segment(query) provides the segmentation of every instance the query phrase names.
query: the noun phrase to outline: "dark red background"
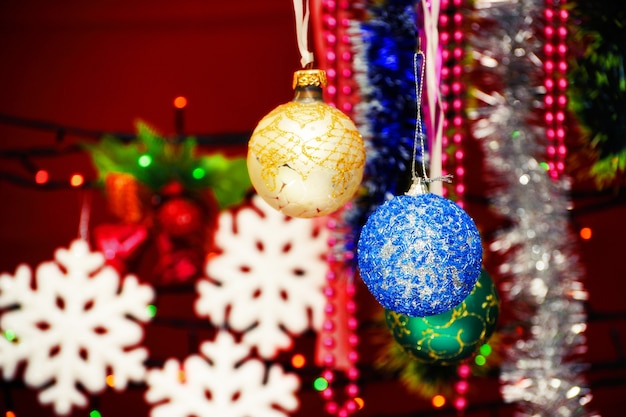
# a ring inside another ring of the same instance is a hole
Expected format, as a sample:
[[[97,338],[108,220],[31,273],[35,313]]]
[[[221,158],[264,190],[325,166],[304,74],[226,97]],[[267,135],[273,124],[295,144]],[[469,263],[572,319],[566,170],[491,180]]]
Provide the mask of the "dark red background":
[[[0,2],[0,114],[99,131],[132,133],[138,117],[168,135],[174,133],[173,97],[184,95],[189,101],[184,115],[186,133],[249,133],[268,110],[292,98],[291,75],[299,66],[291,1],[279,0],[199,1],[128,0],[84,1],[56,1]],[[579,242],[581,261],[587,273],[586,285],[590,293],[587,361],[592,365],[587,373],[595,398],[590,407],[605,416],[622,416],[622,400],[626,390],[626,303],[624,299],[626,267],[623,261],[626,211],[622,188],[599,192],[587,183],[574,185],[573,228],[592,227],[593,239]],[[19,184],[19,178],[33,175],[17,158],[0,159],[0,271],[13,273],[18,263],[36,264],[51,259],[55,248],[67,245],[78,234],[79,212],[85,194],[93,194],[91,225],[110,219],[101,194],[72,189],[42,189]],[[375,371],[372,364],[377,351],[365,325],[361,343],[362,394],[367,406],[357,414],[364,417],[385,416],[455,415],[449,407],[436,412],[427,401],[409,393],[395,381]],[[160,295],[158,315],[179,324],[163,321],[150,325],[145,342],[157,362],[171,356],[181,359],[196,351],[198,342],[207,334],[192,312],[193,291]],[[92,179],[96,175],[85,154],[64,151],[82,138],[67,134],[59,142],[52,131],[0,123],[0,150],[46,147],[62,153],[61,157],[40,156],[30,161],[51,173],[51,180],[64,180],[77,171]],[[481,157],[476,145],[468,144],[468,210],[484,233],[493,232],[498,225],[485,204],[485,186],[480,174]],[[514,407],[501,405],[496,376],[471,379],[467,416],[510,416]],[[91,406],[100,410],[103,416],[147,416],[142,387],[132,387],[120,394],[110,390],[93,399]],[[0,412],[5,412],[10,401],[18,417],[52,415],[50,408],[38,407],[34,392],[17,382],[4,386],[0,398]],[[312,391],[309,384],[319,370],[309,364],[301,373],[303,381],[299,417],[323,415],[318,394]],[[367,292],[359,287],[359,315],[366,324],[379,310]],[[312,356],[314,338],[309,334],[297,339],[296,348]],[[246,143],[237,142],[221,149],[230,153],[243,154]],[[73,412],[72,416],[87,416],[90,409]]]

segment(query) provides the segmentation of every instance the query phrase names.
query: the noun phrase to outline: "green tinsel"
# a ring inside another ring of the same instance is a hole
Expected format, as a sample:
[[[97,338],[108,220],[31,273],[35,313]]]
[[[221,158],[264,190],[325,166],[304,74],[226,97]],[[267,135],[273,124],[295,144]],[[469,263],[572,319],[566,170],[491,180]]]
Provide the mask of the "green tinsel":
[[[575,40],[575,45],[582,47],[581,55],[573,63],[570,75],[570,106],[580,121],[585,137],[585,142],[595,161],[589,172],[599,188],[603,188],[617,179],[624,171],[626,164],[626,80],[624,67],[626,56],[626,9],[622,2],[611,0],[581,1],[573,4],[571,9],[572,25],[571,32]]]
[[[138,121],[136,125],[137,133],[136,140],[127,143],[113,136],[104,136],[100,142],[83,144],[91,156],[99,175],[99,180],[103,182],[109,173],[123,173],[132,175],[135,179],[148,187],[151,191],[158,193],[163,187],[172,182],[177,182],[190,191],[212,189],[221,209],[240,203],[251,186],[244,157],[229,159],[220,154],[208,155],[199,153],[195,138],[188,137],[176,142],[162,137],[144,122]]]
[[[425,399],[429,399],[438,393],[446,396],[450,395],[454,392],[453,385],[458,379],[456,366],[443,366],[427,364],[420,362],[412,357],[395,341],[391,340],[385,347],[381,355],[378,359],[375,365],[379,370],[396,374],[398,379],[405,387],[408,391],[416,394]]]

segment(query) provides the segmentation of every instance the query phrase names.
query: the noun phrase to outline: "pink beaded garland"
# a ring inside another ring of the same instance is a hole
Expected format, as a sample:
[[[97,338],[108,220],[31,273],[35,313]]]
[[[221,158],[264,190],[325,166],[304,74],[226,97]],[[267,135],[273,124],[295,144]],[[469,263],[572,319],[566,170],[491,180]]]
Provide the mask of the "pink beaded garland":
[[[460,411],[464,410],[466,408],[467,404],[466,394],[469,390],[469,386],[468,379],[471,373],[471,370],[468,364],[464,361],[457,369],[457,373],[459,376],[460,380],[455,384],[454,388],[456,393],[456,397],[453,404],[456,409]]]
[[[345,279],[353,276],[353,272],[346,275],[347,262],[353,258],[353,254],[343,247],[346,230],[338,224],[338,220],[331,217],[326,224],[332,236],[328,240],[329,252],[327,258],[329,269],[326,275],[327,283],[324,289],[327,301],[324,309],[325,317],[322,328],[322,345],[327,351],[323,355],[322,363],[325,368],[321,374],[330,385],[320,393],[325,402],[324,409],[328,414],[347,417],[359,408],[355,400],[359,393],[359,388],[356,382],[359,375],[356,365],[358,360],[358,354],[356,350],[358,343],[356,311],[356,303],[354,299],[356,289],[353,282],[349,280],[345,283],[345,300],[341,300],[343,305],[338,305],[337,292],[334,287],[340,278]],[[346,360],[350,363],[346,371],[348,382],[345,388],[345,401],[341,405],[335,400],[336,392],[331,386],[335,379],[335,368],[337,364],[337,359],[331,350],[338,344],[334,336],[337,329],[336,317],[340,308],[344,308],[347,315],[346,324],[349,333],[347,337],[348,348]]]
[[[347,359],[350,365],[346,373],[348,380],[345,392],[347,398],[341,406],[335,400],[335,391],[330,386],[335,379],[335,372],[333,368],[336,363],[336,359],[333,353],[326,353],[323,357],[323,363],[325,367],[322,374],[329,384],[327,388],[322,391],[322,398],[326,401],[325,410],[329,414],[346,417],[355,412],[358,407],[354,399],[359,395],[359,388],[356,382],[359,374],[356,364],[358,360],[358,353],[356,349],[358,342],[356,331],[358,327],[358,322],[355,316],[356,310],[356,304],[353,298],[356,292],[353,282],[347,282],[345,292],[347,299],[345,306],[348,314],[347,325],[349,331],[348,340],[349,350],[347,354]],[[331,336],[335,328],[334,317],[337,308],[334,297],[327,297],[327,303],[324,310],[326,317],[323,326],[323,346],[329,350],[335,346],[335,339]],[[330,284],[335,280],[337,273],[332,268],[344,268],[343,256],[329,262],[330,273],[326,275],[330,282],[326,289],[331,288]],[[332,291],[326,291],[327,294],[336,294]]]
[[[544,85],[546,86],[546,95],[544,99],[545,109],[544,119],[546,124],[546,136],[548,143],[546,147],[548,171],[551,178],[557,179],[564,173],[567,150],[565,143],[565,129],[567,101],[566,90],[568,84],[566,79],[568,68],[567,58],[568,50],[565,40],[568,34],[567,25],[568,13],[565,0],[546,0],[544,15],[546,25],[544,32],[546,38],[543,50],[545,55],[543,63],[545,75]]]
[[[355,294],[356,290],[352,279],[354,275],[351,265],[354,258],[354,252],[345,249],[346,227],[340,219],[341,213],[328,218],[326,226],[331,236],[328,240],[328,254],[326,258],[329,268],[326,275],[327,283],[324,289],[326,304],[324,309],[325,319],[322,326],[321,346],[325,351],[322,355],[323,370],[322,375],[330,385],[320,393],[325,402],[324,409],[326,413],[340,417],[347,417],[359,409],[355,399],[359,393],[357,382],[359,374],[357,367],[358,355],[356,350],[358,344]],[[345,0],[322,0],[321,16],[324,46],[324,54],[328,84],[324,91],[327,103],[340,109],[349,115],[355,103],[354,92],[356,88],[353,78],[352,63],[353,57],[351,39],[347,32],[351,24],[348,17],[353,4]],[[336,391],[331,385],[336,379],[335,374],[337,367],[344,369],[348,382],[345,388],[345,400],[341,403],[336,400]],[[342,324],[348,328],[346,357],[335,357],[334,352],[347,342],[340,333]]]
[[[443,0],[441,4],[442,11],[439,17],[439,39],[442,47],[441,90],[444,100],[441,106],[446,115],[444,122],[444,133],[442,139],[442,145],[444,149],[448,148],[452,142],[458,149],[449,156],[445,151],[442,156],[442,174],[445,175],[448,171],[447,167],[454,172],[455,176],[453,189],[456,195],[456,202],[460,207],[464,207],[463,196],[465,192],[464,179],[465,171],[463,167],[464,152],[461,146],[465,132],[464,107],[464,95],[465,89],[462,78],[463,74],[463,69],[461,65],[464,55],[463,15],[460,11],[462,0]],[[449,189],[444,187],[443,192],[444,196],[448,195]]]
[[[446,119],[452,122],[446,124],[446,132],[443,137],[443,143],[444,149],[452,143],[456,146],[456,150],[451,153],[451,158],[442,158],[444,163],[453,170],[455,177],[453,189],[456,195],[456,202],[460,207],[464,207],[464,196],[466,188],[464,182],[465,171],[464,164],[465,154],[462,145],[465,130],[464,111],[464,101],[463,70],[461,64],[464,52],[463,44],[464,40],[462,31],[463,15],[459,10],[463,3],[462,0],[454,0],[451,7],[449,0],[443,0],[442,5],[442,13],[439,20],[440,26],[440,33],[445,34],[439,38],[446,53],[441,55],[443,59],[442,78],[442,91],[444,95],[446,115]],[[453,405],[461,414],[466,407],[467,403],[465,395],[469,388],[468,379],[470,372],[470,367],[464,362],[457,370],[460,379],[455,386],[456,396]],[[446,174],[445,168],[441,174]],[[448,191],[445,187],[444,193]],[[452,37],[448,33],[453,33]],[[444,156],[448,155],[444,152]]]
[[[456,383],[455,388],[456,392],[460,394],[464,394],[467,392],[469,385],[466,380],[461,380]]]

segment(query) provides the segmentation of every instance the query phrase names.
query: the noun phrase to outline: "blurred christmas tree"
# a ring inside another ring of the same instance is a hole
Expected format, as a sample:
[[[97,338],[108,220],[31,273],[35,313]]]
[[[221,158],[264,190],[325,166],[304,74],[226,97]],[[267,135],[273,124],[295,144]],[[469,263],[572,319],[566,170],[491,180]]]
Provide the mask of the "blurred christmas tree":
[[[584,175],[593,178],[597,187],[601,189],[615,183],[620,183],[626,164],[626,80],[624,68],[626,53],[626,8],[623,3],[610,0],[598,0],[592,2],[581,0],[573,4],[571,10],[572,34],[580,52],[572,64],[570,76],[570,98],[571,108],[579,120],[587,155],[593,162],[591,168]],[[578,169],[583,169],[580,155],[574,165]]]

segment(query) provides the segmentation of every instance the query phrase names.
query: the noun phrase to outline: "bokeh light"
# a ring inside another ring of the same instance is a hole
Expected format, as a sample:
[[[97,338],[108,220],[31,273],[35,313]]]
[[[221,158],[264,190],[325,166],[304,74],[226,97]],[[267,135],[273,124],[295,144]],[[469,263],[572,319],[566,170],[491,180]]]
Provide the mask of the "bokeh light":
[[[454,405],[457,410],[461,410],[465,408],[467,405],[467,400],[463,397],[459,397],[455,399],[454,404]]]
[[[206,176],[206,171],[202,168],[201,167],[197,167],[192,171],[192,175],[194,179],[199,179],[197,180],[204,178],[205,174]]]
[[[175,108],[180,109],[181,109],[185,108],[187,104],[187,100],[186,98],[182,96],[179,96],[175,98],[173,103]]]
[[[592,229],[589,227],[584,227],[580,229],[580,236],[583,240],[587,240],[591,239],[592,235]]]
[[[445,396],[438,394],[432,397],[432,404],[435,408],[439,408],[444,406],[446,402]]]
[[[304,366],[306,362],[306,358],[301,354],[294,354],[291,360],[293,367],[298,369],[303,367]]]
[[[318,391],[322,391],[326,389],[329,385],[328,381],[324,378],[323,377],[319,377],[314,380],[313,385],[314,389]]]
[[[81,186],[84,182],[84,177],[80,174],[73,174],[70,179],[70,182],[71,186],[76,187],[77,187]]]
[[[363,408],[364,406],[364,400],[360,397],[355,397],[354,400],[357,405],[359,410]]]
[[[49,175],[47,171],[43,170],[38,170],[35,176],[35,182],[38,184],[43,184],[47,183],[49,179]]]
[[[14,341],[16,339],[16,335],[15,332],[10,329],[6,329],[4,332],[4,337],[10,342]]]
[[[486,357],[487,357],[492,353],[492,349],[490,345],[488,344],[483,344],[479,349],[480,354]]]
[[[152,158],[150,155],[144,154],[139,157],[138,162],[139,166],[145,168],[152,164]]]

